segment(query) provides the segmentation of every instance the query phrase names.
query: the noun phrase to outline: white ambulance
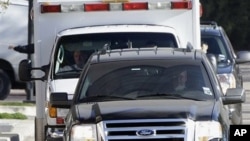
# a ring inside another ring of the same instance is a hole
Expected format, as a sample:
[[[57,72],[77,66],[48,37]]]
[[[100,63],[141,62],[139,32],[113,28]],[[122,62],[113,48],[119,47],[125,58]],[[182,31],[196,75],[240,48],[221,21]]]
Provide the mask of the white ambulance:
[[[35,45],[34,64],[33,68],[28,68],[32,66],[29,61],[25,60],[20,64],[21,68],[19,73],[22,73],[22,79],[27,81],[36,80],[36,103],[37,107],[36,111],[35,132],[36,141],[51,140],[60,140],[64,126],[64,118],[68,111],[63,109],[58,109],[51,107],[49,101],[51,93],[62,92],[67,92],[69,98],[72,98],[80,74],[80,70],[64,71],[60,69],[74,63],[74,51],[80,51],[85,53],[89,56],[94,52],[103,49],[117,49],[130,48],[151,47],[165,47],[184,48],[192,46],[200,50],[200,4],[198,0],[77,0],[73,1],[69,0],[37,0],[34,4],[34,41]]]

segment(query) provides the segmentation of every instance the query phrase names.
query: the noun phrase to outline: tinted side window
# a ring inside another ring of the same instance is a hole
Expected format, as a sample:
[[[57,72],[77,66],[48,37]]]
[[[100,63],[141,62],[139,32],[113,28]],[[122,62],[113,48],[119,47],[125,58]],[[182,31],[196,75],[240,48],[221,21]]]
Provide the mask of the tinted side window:
[[[225,42],[222,37],[223,36],[218,36],[206,35],[202,35],[201,40],[204,43],[208,45],[207,53],[217,55],[215,56],[223,55],[222,59],[219,60],[223,61],[231,60],[231,57],[230,57],[228,48]]]

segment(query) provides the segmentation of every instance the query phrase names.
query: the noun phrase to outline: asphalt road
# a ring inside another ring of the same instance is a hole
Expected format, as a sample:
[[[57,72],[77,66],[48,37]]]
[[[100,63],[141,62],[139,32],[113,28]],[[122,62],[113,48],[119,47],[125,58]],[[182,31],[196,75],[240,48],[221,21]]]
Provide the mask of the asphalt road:
[[[2,129],[5,132],[0,135],[0,141],[9,141],[9,138],[6,138],[6,136],[11,135],[18,135],[19,139],[19,141],[34,141],[34,119],[36,111],[35,112],[36,107],[32,107],[18,108],[12,108],[4,106],[2,108],[0,105],[0,111],[3,112],[11,113],[14,112],[20,112],[28,116],[28,119],[24,120],[5,119],[1,120],[0,121],[0,133]],[[11,91],[10,95],[3,101],[20,102],[28,102],[26,94],[24,90],[20,89],[16,90],[11,90]],[[14,111],[18,109],[21,111]]]
[[[13,102],[17,101],[24,102],[29,102],[29,101],[31,102],[35,100],[35,97],[33,96],[27,97],[25,90],[21,89],[14,89],[16,90],[12,89],[10,95],[3,101],[15,101]]]
[[[16,90],[11,90],[11,91],[10,95],[3,101],[21,101],[26,100],[26,94],[24,90],[20,89]]]

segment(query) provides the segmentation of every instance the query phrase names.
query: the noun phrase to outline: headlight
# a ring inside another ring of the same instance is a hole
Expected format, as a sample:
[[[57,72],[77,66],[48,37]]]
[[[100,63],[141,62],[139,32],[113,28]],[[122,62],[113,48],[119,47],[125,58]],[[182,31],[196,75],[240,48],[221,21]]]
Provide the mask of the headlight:
[[[70,135],[71,141],[97,141],[96,130],[96,126],[93,124],[84,124],[80,125],[76,125],[72,127],[71,132],[71,137]]]
[[[227,74],[217,74],[219,80],[222,87],[222,89],[225,95],[227,89],[230,88],[236,88],[236,80],[233,74],[231,73]]]
[[[219,122],[213,121],[206,121],[202,122],[196,122],[195,133],[195,141],[207,141],[217,138],[222,138],[222,128]]]

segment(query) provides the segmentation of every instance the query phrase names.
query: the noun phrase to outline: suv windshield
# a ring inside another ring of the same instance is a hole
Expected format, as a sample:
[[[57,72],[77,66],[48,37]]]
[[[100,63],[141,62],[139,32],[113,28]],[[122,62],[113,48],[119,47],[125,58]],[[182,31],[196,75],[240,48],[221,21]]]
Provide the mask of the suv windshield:
[[[197,61],[197,65],[193,62],[189,66],[185,61],[185,65],[181,62],[161,60],[146,60],[142,61],[136,60],[138,61],[117,61],[105,63],[100,63],[91,65],[82,84],[79,97],[79,101],[90,101],[109,100],[113,100],[142,99],[170,99],[174,98],[183,99],[183,98],[187,99],[206,100],[214,98],[210,83],[209,83],[206,72],[202,68]]]
[[[55,55],[54,70],[54,74],[55,78],[75,78],[79,77],[79,73],[87,60],[92,53],[104,47],[111,49],[137,48],[146,47],[172,47],[177,48],[177,43],[176,39],[173,34],[165,33],[147,33],[134,32],[130,33],[105,33],[87,34],[71,36],[65,36],[60,38]]]

